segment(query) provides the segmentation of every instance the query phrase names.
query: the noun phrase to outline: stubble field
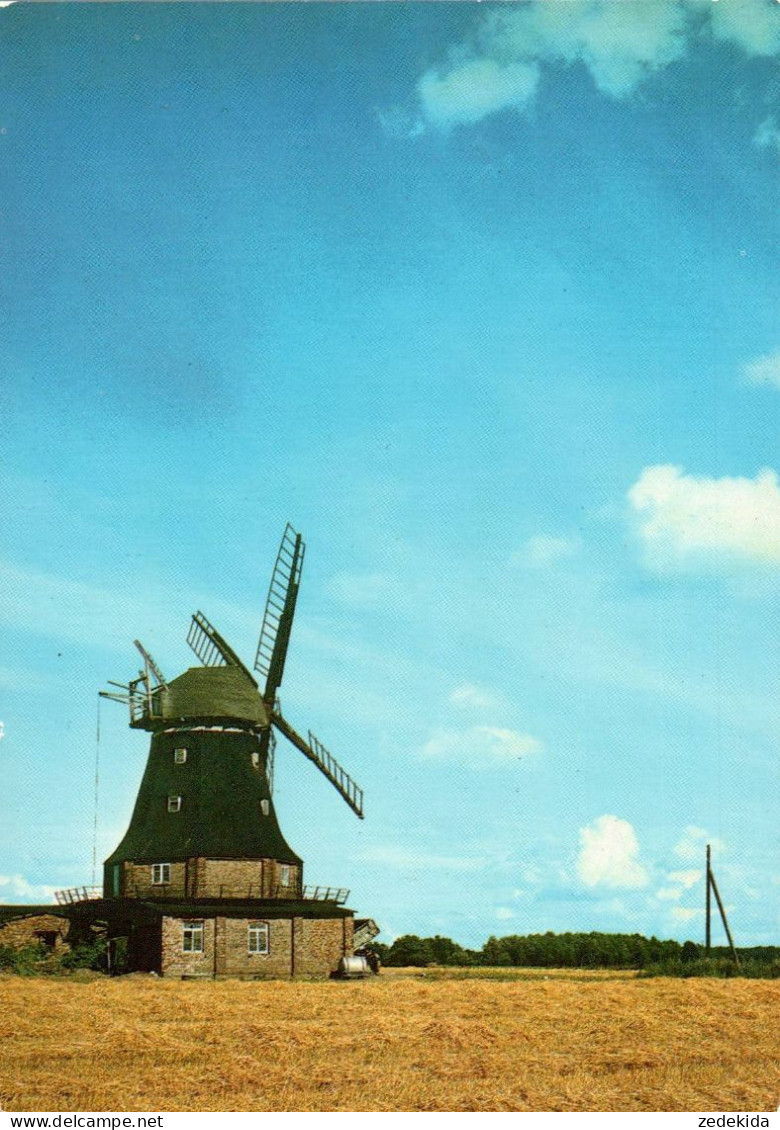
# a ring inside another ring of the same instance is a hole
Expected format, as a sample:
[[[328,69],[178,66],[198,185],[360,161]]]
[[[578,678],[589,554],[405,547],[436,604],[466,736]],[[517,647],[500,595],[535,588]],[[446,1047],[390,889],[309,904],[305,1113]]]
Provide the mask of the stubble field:
[[[511,979],[400,975],[397,970],[369,982],[169,982],[141,976],[88,982],[0,977],[0,1106],[7,1111],[474,1111],[775,1110],[780,1089],[773,1039],[780,989],[768,981],[642,979],[617,975],[518,974]]]

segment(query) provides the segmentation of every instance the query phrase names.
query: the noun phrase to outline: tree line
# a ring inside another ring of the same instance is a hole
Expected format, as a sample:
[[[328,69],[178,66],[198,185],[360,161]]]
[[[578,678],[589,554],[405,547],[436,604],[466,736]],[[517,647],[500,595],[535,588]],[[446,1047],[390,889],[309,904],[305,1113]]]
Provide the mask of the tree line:
[[[372,947],[386,966],[448,966],[644,969],[659,966],[682,965],[701,961],[705,954],[704,947],[692,941],[680,942],[635,934],[585,933],[549,933],[490,937],[480,950],[467,949],[447,937],[400,936],[390,945],[374,942]],[[768,961],[778,960],[780,950],[775,946],[740,950],[740,956]],[[729,950],[724,947],[712,947],[711,958],[727,957]]]

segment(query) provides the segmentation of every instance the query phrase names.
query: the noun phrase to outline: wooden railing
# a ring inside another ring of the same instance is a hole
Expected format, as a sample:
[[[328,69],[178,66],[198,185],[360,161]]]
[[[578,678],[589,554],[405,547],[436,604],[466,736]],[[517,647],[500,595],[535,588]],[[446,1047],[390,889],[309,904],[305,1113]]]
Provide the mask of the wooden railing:
[[[55,896],[56,902],[61,905],[66,905],[103,898],[103,893],[102,888],[95,886],[83,886],[56,891]]]

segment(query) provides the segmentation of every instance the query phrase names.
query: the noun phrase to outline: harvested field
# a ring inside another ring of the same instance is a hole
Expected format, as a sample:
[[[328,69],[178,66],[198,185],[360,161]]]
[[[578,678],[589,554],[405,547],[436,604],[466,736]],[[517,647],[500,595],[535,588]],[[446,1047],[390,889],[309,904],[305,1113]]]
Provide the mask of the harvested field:
[[[780,1089],[772,1041],[780,992],[776,983],[753,980],[644,980],[625,975],[549,974],[522,970],[509,980],[398,972],[366,982],[177,982],[138,976],[87,981],[0,977],[0,1106],[7,1111],[472,1111],[775,1110]]]

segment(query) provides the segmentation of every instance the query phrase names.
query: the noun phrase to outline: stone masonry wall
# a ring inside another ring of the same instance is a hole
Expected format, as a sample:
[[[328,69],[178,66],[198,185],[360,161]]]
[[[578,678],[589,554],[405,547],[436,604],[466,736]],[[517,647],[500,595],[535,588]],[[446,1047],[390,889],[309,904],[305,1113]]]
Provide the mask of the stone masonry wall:
[[[11,920],[0,928],[0,944],[16,948],[21,948],[35,944],[42,940],[40,935],[55,935],[53,948],[55,952],[68,948],[66,940],[70,924],[66,917],[50,914],[30,915]]]
[[[255,860],[208,860],[200,859],[189,861],[190,873],[190,897],[207,898],[229,897],[234,898],[274,898],[281,885],[281,869],[283,865],[273,859]],[[282,897],[297,897],[300,889],[300,867],[289,865],[289,881],[287,887],[279,892]]]
[[[161,927],[162,932],[161,947],[161,971],[164,976],[181,977],[188,976],[213,977],[215,972],[215,919],[202,919],[204,927],[204,950],[200,953],[184,953],[182,946],[184,921],[198,921],[196,917],[190,920],[167,917],[163,917]]]
[[[133,898],[186,898],[186,865],[182,862],[174,862],[170,864],[171,874],[171,881],[166,884],[152,884],[152,865],[148,863],[139,864],[130,862],[124,864],[122,893],[124,897]]]
[[[289,882],[287,887],[280,890],[282,864],[275,860],[211,860],[193,856],[185,862],[170,862],[171,882],[164,884],[153,884],[152,879],[152,864],[124,863],[123,896],[131,898],[274,898],[278,890],[281,897],[298,897],[300,890],[300,868],[296,865],[289,865]]]
[[[295,919],[295,974],[319,976],[326,976],[337,969],[339,960],[343,956],[352,954],[353,919],[350,917],[334,919]]]
[[[214,919],[204,919],[204,949],[202,953],[184,953],[182,947],[184,923],[192,920],[164,917],[162,923],[162,974],[174,977],[235,977],[248,979],[287,978],[294,974],[326,976],[337,968],[340,957],[352,953],[353,919],[316,919],[288,918],[268,920],[269,934],[269,954],[250,953],[248,947],[250,923],[264,919],[226,918],[221,916]]]

